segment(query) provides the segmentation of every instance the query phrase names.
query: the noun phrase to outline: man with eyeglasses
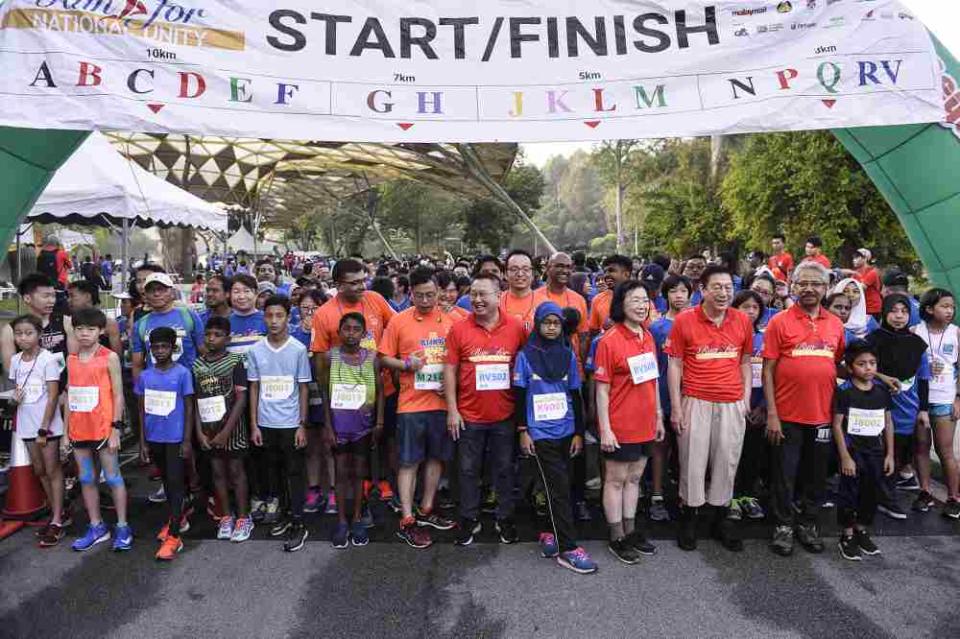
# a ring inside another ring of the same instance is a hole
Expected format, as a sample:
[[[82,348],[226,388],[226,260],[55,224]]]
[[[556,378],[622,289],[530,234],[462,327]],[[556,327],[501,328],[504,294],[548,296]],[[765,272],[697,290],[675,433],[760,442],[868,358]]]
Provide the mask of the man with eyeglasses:
[[[829,271],[818,262],[804,261],[797,265],[792,275],[793,292],[797,299],[796,304],[773,317],[767,326],[764,343],[763,389],[767,403],[767,439],[773,448],[771,475],[773,487],[773,511],[776,527],[771,547],[772,551],[782,556],[792,555],[795,536],[809,552],[820,553],[824,547],[820,534],[819,500],[824,490],[832,444],[831,427],[834,394],[838,370],[845,348],[844,327],[840,320],[821,306],[829,281]],[[794,490],[798,477],[802,477],[799,516],[794,513]]]
[[[413,548],[425,548],[433,544],[426,527],[449,531],[456,524],[435,512],[435,498],[444,466],[453,456],[453,443],[446,429],[446,405],[443,393],[443,365],[446,359],[446,337],[455,322],[451,315],[442,311],[438,305],[438,288],[432,268],[419,267],[409,275],[413,306],[397,315],[388,326],[379,347],[383,366],[399,372],[400,389],[397,428],[399,470],[397,482],[402,514],[397,536]],[[424,481],[420,506],[414,514],[413,505],[419,467],[425,462]]]
[[[752,389],[752,367],[753,326],[746,314],[730,307],[734,297],[732,274],[720,265],[709,265],[701,274],[702,304],[678,314],[664,347],[668,357],[668,383],[671,407],[670,421],[678,440],[680,477],[679,490],[682,506],[677,545],[685,551],[697,548],[696,528],[699,509],[707,503],[713,506],[712,533],[728,551],[741,551],[743,544],[728,516],[745,430],[745,421]],[[708,465],[710,477],[709,490],[706,481]]]
[[[550,257],[546,268],[547,280],[546,285],[533,292],[533,303],[534,311],[542,302],[551,301],[557,304],[562,308],[573,308],[578,311],[580,318],[576,331],[577,339],[571,338],[571,342],[578,360],[581,366],[581,375],[583,361],[589,350],[589,328],[586,301],[583,296],[568,287],[573,267],[573,261],[568,254],[560,252]]]
[[[500,301],[500,310],[507,315],[511,316],[520,321],[527,336],[533,331],[535,308],[532,285],[534,276],[532,256],[526,251],[522,249],[513,249],[506,258],[506,268],[508,289],[501,294]]]

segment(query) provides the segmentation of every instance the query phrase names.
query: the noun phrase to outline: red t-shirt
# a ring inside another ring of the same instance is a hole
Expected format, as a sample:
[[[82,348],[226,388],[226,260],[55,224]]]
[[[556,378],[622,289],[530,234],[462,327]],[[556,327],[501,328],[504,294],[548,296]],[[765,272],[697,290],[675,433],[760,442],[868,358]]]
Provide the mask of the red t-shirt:
[[[773,255],[768,258],[767,264],[770,269],[775,272],[778,270],[785,275],[790,273],[794,267],[794,258],[789,252],[785,251],[779,255]]]
[[[811,261],[816,262],[828,269],[831,269],[832,267],[831,261],[824,254],[820,254],[815,256],[806,256],[803,261]]]
[[[497,325],[490,331],[478,324],[474,316],[457,323],[450,330],[446,337],[447,363],[458,366],[458,410],[465,422],[484,424],[499,422],[509,419],[514,413],[514,400],[511,385],[513,361],[525,342],[526,338],[521,322],[501,312]],[[478,389],[478,380],[487,390]]]
[[[656,437],[657,377],[635,384],[629,360],[647,355],[653,371],[657,372],[655,343],[652,335],[644,328],[640,336],[622,324],[616,324],[606,331],[598,343],[595,359],[595,380],[610,384],[609,403],[609,412],[611,428],[619,443],[644,443],[652,440]]]
[[[844,326],[837,317],[821,308],[816,318],[811,318],[797,304],[789,309],[779,313],[770,320],[765,332],[763,355],[765,359],[777,360],[774,382],[778,416],[783,421],[800,424],[821,426],[831,422],[834,392],[836,387],[836,363],[842,360],[845,347]]]
[[[870,266],[865,266],[857,270],[854,278],[862,284],[864,288],[866,311],[869,314],[878,314],[882,311],[881,281],[878,270]]]
[[[701,305],[678,313],[665,345],[665,352],[671,357],[683,360],[682,394],[711,402],[735,402],[743,399],[745,395],[741,366],[742,357],[752,355],[753,327],[748,317],[737,309],[728,309],[720,326],[706,316]]]

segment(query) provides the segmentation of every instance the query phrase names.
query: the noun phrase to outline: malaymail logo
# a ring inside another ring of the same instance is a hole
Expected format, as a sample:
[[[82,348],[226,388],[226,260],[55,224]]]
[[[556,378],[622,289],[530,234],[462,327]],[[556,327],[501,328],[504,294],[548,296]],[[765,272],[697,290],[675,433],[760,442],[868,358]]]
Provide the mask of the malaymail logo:
[[[9,8],[0,23],[0,28],[12,28],[109,37],[121,36],[141,38],[155,44],[243,50],[245,45],[245,33],[208,26],[213,18],[205,8],[175,0],[31,0],[25,7]]]

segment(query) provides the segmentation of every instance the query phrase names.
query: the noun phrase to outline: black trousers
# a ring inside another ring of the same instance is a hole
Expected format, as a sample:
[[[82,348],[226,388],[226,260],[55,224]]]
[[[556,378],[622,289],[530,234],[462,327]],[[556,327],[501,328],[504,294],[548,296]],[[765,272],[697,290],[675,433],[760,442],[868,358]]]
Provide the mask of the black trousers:
[[[856,465],[857,474],[852,477],[841,474],[837,499],[837,513],[839,525],[845,528],[860,524],[866,526],[872,525],[876,512],[882,484],[884,480],[883,469],[884,449],[880,441],[875,441],[865,445],[851,444],[848,450]]]
[[[755,496],[757,480],[767,476],[769,454],[767,450],[768,446],[763,427],[755,427],[748,425],[745,431],[743,447],[737,470],[735,481],[735,496]]]
[[[478,520],[481,495],[481,480],[484,465],[489,464],[498,499],[497,519],[511,519],[514,514],[514,495],[516,458],[516,434],[512,422],[505,421],[488,424],[465,423],[458,444],[460,507],[460,516],[465,519]]]
[[[541,522],[541,529],[555,533],[561,553],[577,548],[575,525],[572,508],[570,482],[573,464],[569,454],[572,437],[567,437],[560,439],[545,439],[535,441],[536,463],[548,497],[548,518]]]
[[[820,523],[819,502],[824,493],[830,452],[833,445],[830,426],[813,426],[782,422],[784,438],[779,445],[771,446],[771,480],[773,492],[773,513],[777,525],[792,526],[795,522],[793,504],[795,497],[799,498],[800,515],[798,522],[807,525]],[[798,478],[800,482],[799,494],[795,495]]]
[[[160,470],[163,486],[171,512],[169,527],[171,535],[179,537],[180,529],[180,522],[182,515],[185,490],[185,463],[182,454],[182,443],[165,443],[147,442],[151,458],[156,467]]]
[[[289,496],[289,507],[293,519],[302,519],[306,488],[305,481],[305,451],[295,447],[296,428],[261,428],[264,449],[268,460],[269,486],[273,495],[280,497],[285,493]]]

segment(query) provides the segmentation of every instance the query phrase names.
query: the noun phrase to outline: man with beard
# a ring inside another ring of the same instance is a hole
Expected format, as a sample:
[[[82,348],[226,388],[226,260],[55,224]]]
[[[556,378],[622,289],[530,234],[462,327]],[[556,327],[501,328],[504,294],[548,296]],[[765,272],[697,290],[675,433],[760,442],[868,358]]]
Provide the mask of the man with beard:
[[[571,337],[571,342],[581,367],[584,359],[588,353],[590,340],[586,302],[583,296],[577,293],[568,287],[573,267],[573,261],[569,255],[563,252],[554,254],[549,260],[546,268],[547,280],[546,285],[533,292],[533,305],[534,309],[546,301],[552,301],[562,308],[574,308],[579,314],[579,322],[576,329],[576,338]]]

